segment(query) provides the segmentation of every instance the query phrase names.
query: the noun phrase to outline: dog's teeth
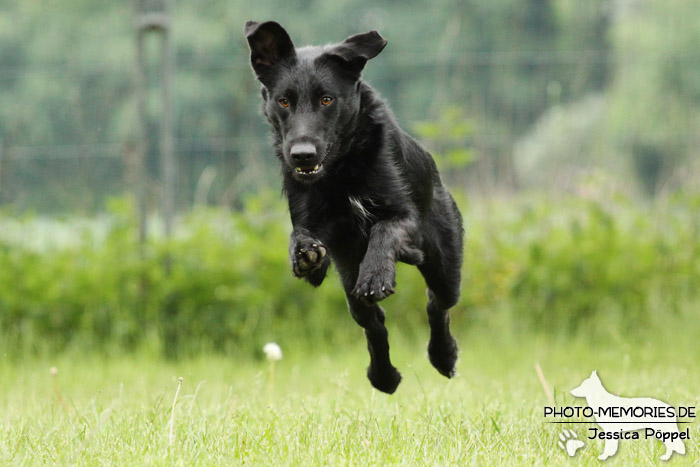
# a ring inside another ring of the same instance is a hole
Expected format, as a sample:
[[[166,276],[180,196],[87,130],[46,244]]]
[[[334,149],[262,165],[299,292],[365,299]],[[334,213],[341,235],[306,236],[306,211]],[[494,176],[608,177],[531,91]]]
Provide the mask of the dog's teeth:
[[[319,169],[319,165],[316,165],[313,170],[316,171]]]
[[[303,170],[299,167],[296,167],[296,169],[297,173],[301,173],[302,171]]]

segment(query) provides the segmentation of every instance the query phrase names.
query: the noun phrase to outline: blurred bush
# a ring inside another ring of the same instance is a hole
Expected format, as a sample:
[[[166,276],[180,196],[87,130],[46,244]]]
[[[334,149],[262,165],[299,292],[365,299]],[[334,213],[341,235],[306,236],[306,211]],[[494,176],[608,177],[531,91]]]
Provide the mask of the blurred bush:
[[[173,239],[154,238],[139,249],[135,217],[127,201],[113,202],[107,235],[101,238],[83,228],[74,244],[36,249],[11,240],[0,240],[0,335],[6,354],[60,350],[72,347],[120,352],[156,343],[157,350],[172,356],[209,351],[253,353],[267,340],[318,346],[340,345],[363,338],[347,312],[344,297],[334,272],[318,290],[292,277],[287,256],[289,225],[284,207],[277,196],[265,195],[248,199],[244,213],[199,209],[185,218]],[[650,313],[669,313],[698,296],[697,280],[700,275],[700,195],[677,195],[649,205],[618,198],[614,201],[570,196],[554,201],[538,198],[471,203],[461,202],[467,226],[467,238],[462,300],[454,310],[457,325],[476,326],[474,318],[508,307],[513,313],[513,327],[565,333],[606,322],[611,316],[617,316],[624,332],[634,332],[635,326],[642,326]],[[425,285],[415,268],[399,267],[397,295],[386,301],[391,328],[411,336],[424,328]],[[169,258],[170,274],[165,274],[165,258]]]

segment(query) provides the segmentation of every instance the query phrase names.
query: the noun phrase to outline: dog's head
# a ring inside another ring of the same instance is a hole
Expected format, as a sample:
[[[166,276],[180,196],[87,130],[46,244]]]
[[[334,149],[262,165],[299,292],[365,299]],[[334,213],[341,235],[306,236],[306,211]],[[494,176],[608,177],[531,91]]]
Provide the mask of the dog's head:
[[[278,148],[278,155],[282,158],[285,169],[301,182],[312,183],[323,177],[325,170],[341,152],[339,141],[345,129],[349,128],[359,113],[360,97],[360,75],[367,61],[381,52],[387,42],[375,31],[349,37],[341,43],[320,47],[307,47],[296,49],[286,31],[277,23],[272,21],[261,23],[248,21],[245,26],[245,33],[251,52],[250,58],[254,72],[263,86],[264,114],[273,128]]]
[[[579,386],[571,390],[571,394],[576,397],[580,397],[584,398],[593,394],[597,394],[598,390],[602,387],[602,383],[598,376],[596,371],[594,370],[589,377],[582,382]]]

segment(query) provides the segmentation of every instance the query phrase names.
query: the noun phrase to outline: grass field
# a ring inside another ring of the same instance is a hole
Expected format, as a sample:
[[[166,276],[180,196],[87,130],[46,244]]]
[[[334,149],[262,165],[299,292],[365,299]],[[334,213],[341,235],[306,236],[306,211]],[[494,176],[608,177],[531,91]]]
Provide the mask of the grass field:
[[[393,397],[372,390],[364,376],[367,357],[359,329],[347,328],[359,335],[356,348],[311,354],[309,349],[285,349],[284,359],[276,364],[272,378],[267,360],[242,361],[218,355],[170,363],[144,353],[109,358],[67,353],[55,358],[32,358],[19,362],[0,359],[0,465],[13,465],[548,465],[577,464],[597,465],[603,441],[585,439],[587,425],[556,425],[544,422],[543,407],[549,403],[533,366],[539,361],[558,405],[583,405],[567,393],[597,368],[608,389],[615,394],[657,397],[674,405],[698,406],[699,392],[697,327],[667,329],[651,340],[640,337],[633,339],[599,338],[555,339],[493,331],[463,337],[459,376],[450,381],[435,373],[426,358],[424,345],[416,346],[392,335],[393,360],[405,378]],[[617,454],[606,465],[655,464],[665,450],[659,441],[623,441]],[[566,426],[587,444],[570,460],[557,445],[558,433]],[[697,425],[689,423],[691,438],[685,456],[674,455],[669,465],[700,464]],[[184,378],[174,411],[171,443],[170,420],[179,376]],[[50,367],[58,368],[58,375],[50,375]]]

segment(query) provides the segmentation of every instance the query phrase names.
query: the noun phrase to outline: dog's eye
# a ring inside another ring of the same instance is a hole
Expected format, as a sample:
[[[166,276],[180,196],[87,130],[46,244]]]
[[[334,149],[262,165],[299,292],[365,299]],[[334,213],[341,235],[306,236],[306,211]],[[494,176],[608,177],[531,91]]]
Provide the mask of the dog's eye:
[[[279,104],[284,108],[288,108],[290,104],[289,99],[285,98],[280,98],[278,101]]]
[[[322,96],[321,103],[322,105],[327,106],[333,102],[333,98],[329,96],[324,96],[323,98]]]

